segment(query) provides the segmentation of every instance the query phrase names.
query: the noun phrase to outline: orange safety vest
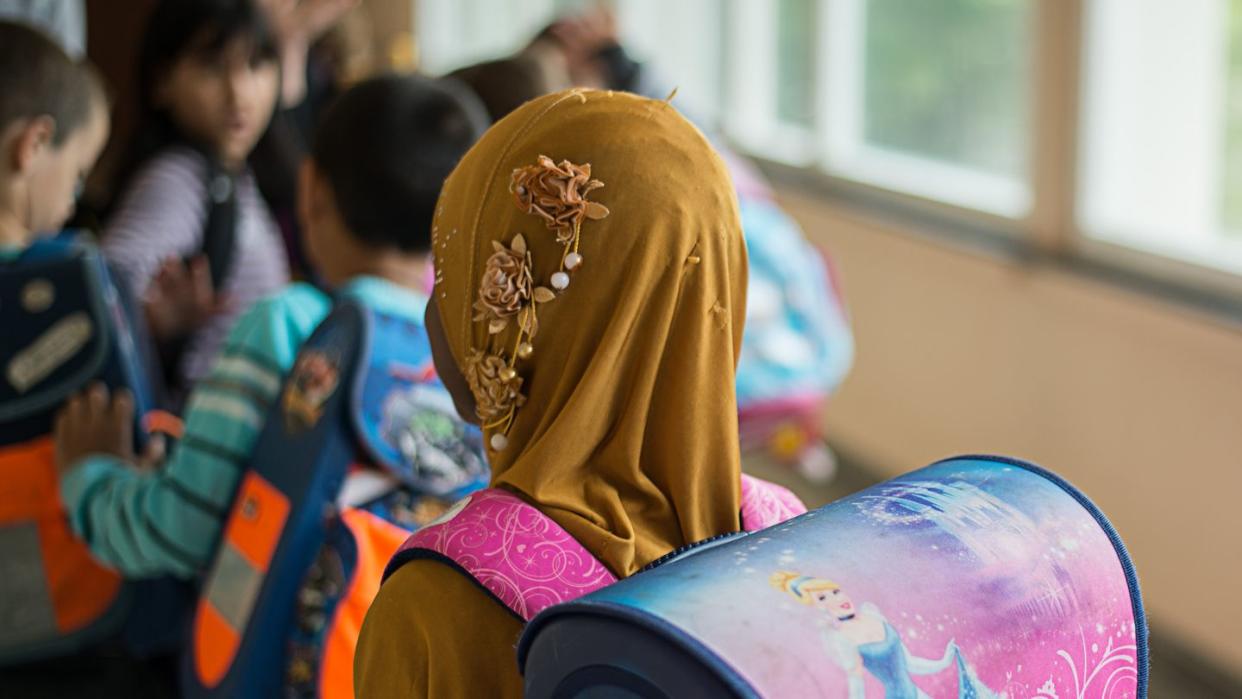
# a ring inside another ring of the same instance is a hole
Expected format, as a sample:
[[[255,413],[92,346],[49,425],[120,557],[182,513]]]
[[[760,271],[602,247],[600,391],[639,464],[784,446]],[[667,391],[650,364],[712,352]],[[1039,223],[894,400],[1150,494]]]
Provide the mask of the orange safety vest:
[[[96,249],[67,235],[34,243],[16,259],[0,265],[0,431],[0,666],[67,654],[119,633],[129,614],[132,594],[120,576],[93,559],[85,543],[76,536],[62,507],[50,431],[52,415],[68,397],[94,379],[132,390],[138,411],[147,411],[151,397],[137,350],[127,305],[111,280],[106,265]]]
[[[258,586],[268,572],[289,512],[289,500],[256,472],[246,475],[224,533],[223,547],[214,574],[205,587],[193,631],[193,669],[199,683],[208,688],[218,686],[232,666],[241,643],[241,636],[257,599]],[[356,558],[347,585],[327,624],[318,679],[318,697],[353,699],[353,667],[354,653],[364,616],[378,591],[384,566],[409,535],[408,531],[364,510],[343,507],[338,517],[356,547]]]
[[[45,437],[26,443],[0,448],[0,557],[0,653],[18,655],[23,650],[57,645],[70,646],[93,635],[91,629],[106,625],[107,617],[123,616],[125,603],[120,575],[100,565],[91,556],[86,544],[74,535],[61,505],[51,439]]]

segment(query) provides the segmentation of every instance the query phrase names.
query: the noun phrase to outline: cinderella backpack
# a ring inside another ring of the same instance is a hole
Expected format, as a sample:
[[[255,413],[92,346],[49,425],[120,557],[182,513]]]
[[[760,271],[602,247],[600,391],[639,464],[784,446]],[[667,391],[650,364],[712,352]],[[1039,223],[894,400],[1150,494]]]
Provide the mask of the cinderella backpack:
[[[423,327],[350,301],[339,302],[303,346],[258,439],[251,462],[240,483],[216,557],[208,573],[194,621],[190,648],[183,665],[183,689],[186,697],[353,697],[352,672],[354,647],[364,615],[378,589],[384,564],[412,530],[442,514],[451,502],[485,484],[488,476],[479,431],[459,420],[432,367],[428,342]]]
[[[1059,477],[1028,463],[999,457],[969,456],[942,461],[777,525],[679,558],[541,613],[527,627],[517,649],[529,697],[882,697],[986,699],[1005,697],[1038,699],[1146,697],[1147,688],[1147,628],[1133,567],[1113,527],[1087,498]]]

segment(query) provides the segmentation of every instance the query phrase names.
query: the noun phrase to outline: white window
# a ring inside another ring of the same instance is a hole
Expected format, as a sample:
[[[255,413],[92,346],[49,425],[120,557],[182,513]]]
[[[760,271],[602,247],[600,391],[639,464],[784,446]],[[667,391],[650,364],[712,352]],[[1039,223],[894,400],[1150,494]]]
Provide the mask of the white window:
[[[1024,216],[1032,204],[1029,177],[1031,0],[832,0],[820,32],[825,48],[824,138],[829,171],[843,177],[1012,218]]]
[[[1242,273],[1242,0],[1091,0],[1086,18],[1079,212],[1081,229],[1091,238]]]
[[[817,161],[814,133],[817,121],[816,42],[818,3],[813,0],[777,0],[770,2],[751,2],[739,1],[728,3],[723,31],[726,37],[724,72],[724,102],[720,122],[730,139],[744,149],[771,159],[797,165],[814,165]]]
[[[742,151],[871,188],[896,201],[912,197],[949,205],[984,226],[1029,235],[1032,243],[1058,253],[1081,252],[1110,262],[1163,272],[1192,271],[1192,283],[1224,279],[1226,287],[1242,288],[1242,85],[1242,0],[614,0],[623,44],[669,88],[678,87],[677,104],[702,124],[719,130]],[[418,0],[418,33],[424,68],[435,74],[514,51],[560,12],[591,6],[575,0]],[[1169,265],[1169,258],[1195,265]]]
[[[656,72],[655,79],[669,90],[678,89],[677,102],[691,117],[714,125],[720,114],[722,79],[721,64],[722,60],[724,3],[719,0],[626,0],[615,5],[622,43],[635,59],[644,62]]]

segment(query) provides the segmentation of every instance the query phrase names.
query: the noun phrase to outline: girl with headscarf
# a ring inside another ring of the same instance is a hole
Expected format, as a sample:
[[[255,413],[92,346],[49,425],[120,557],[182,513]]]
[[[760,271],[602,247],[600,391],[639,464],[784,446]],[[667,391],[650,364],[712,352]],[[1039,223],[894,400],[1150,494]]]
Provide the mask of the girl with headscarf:
[[[464,158],[443,188],[433,231],[437,283],[426,315],[437,367],[463,415],[480,420],[491,448],[492,486],[515,494],[554,521],[621,579],[675,548],[740,528],[740,471],[735,380],[745,314],[747,261],[733,187],[724,165],[700,132],[665,102],[621,93],[571,90],[533,100],[494,126]],[[355,668],[357,696],[520,696],[522,687],[513,652],[523,623],[461,572],[436,560],[416,559],[395,569],[382,587],[362,630]]]

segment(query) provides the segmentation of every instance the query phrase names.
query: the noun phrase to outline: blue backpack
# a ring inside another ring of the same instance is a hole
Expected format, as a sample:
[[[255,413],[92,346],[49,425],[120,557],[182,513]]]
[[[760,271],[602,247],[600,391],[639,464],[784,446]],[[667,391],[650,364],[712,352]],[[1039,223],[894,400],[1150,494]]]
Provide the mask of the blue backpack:
[[[963,699],[1147,696],[1147,627],[1133,566],[1113,527],[1085,496],[1055,475],[1028,463],[999,457],[969,456],[942,461],[772,527],[702,547],[569,603],[546,609],[527,626],[517,649],[529,697],[761,697],[957,697]]]
[[[168,616],[178,603],[179,587],[171,581],[128,583],[93,559],[85,543],[74,535],[60,502],[51,437],[53,417],[68,397],[95,381],[132,391],[136,408],[135,445],[146,442],[140,418],[153,407],[135,309],[113,280],[97,249],[67,234],[37,242],[12,261],[0,262],[0,446],[0,606],[0,666],[67,655],[104,640],[125,637],[135,652],[152,652],[174,643],[179,636]],[[139,595],[152,604],[145,604],[140,615],[132,604]]]
[[[385,563],[410,532],[441,515],[455,500],[487,484],[488,475],[480,431],[462,422],[432,368],[429,342],[422,327],[349,301],[340,302],[304,344],[257,441],[253,459],[240,484],[219,549],[202,591],[182,675],[186,697],[352,696],[353,653],[362,620],[377,590]]]

